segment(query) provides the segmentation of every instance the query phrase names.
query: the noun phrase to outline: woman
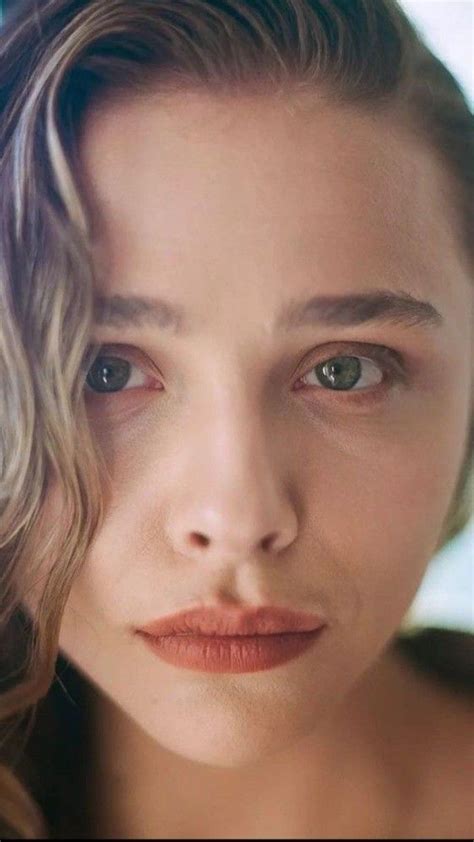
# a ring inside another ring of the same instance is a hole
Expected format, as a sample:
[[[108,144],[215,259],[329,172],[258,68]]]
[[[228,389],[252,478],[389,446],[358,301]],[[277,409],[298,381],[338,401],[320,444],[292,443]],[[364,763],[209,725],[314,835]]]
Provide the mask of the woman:
[[[45,0],[23,5],[1,37],[1,295],[2,449],[1,524],[3,679],[1,718],[8,727],[0,794],[3,835],[102,838],[466,837],[472,835],[472,710],[461,662],[473,641],[467,634],[436,675],[416,668],[398,633],[432,555],[468,521],[473,425],[471,200],[473,119],[462,92],[442,63],[433,56],[393,0]],[[64,688],[70,696],[70,713],[57,704]],[[33,709],[39,716],[23,727],[18,717]]]

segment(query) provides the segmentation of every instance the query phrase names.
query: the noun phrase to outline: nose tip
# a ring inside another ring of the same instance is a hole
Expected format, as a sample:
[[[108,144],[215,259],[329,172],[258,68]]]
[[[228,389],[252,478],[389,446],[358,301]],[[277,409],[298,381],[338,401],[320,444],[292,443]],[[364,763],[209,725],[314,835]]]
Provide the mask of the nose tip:
[[[230,512],[227,518],[222,512],[219,519],[215,513],[211,525],[209,511],[201,513],[201,522],[208,521],[198,529],[189,529],[189,521],[183,512],[182,517],[169,524],[170,528],[168,532],[173,552],[185,559],[220,565],[247,563],[280,552],[293,542],[296,532],[296,522],[292,507],[279,505],[278,510],[273,510],[272,520],[278,522],[278,526],[271,529],[262,528],[263,519],[268,520],[271,514],[268,510],[265,518],[255,516],[246,522],[241,518],[231,517]],[[194,511],[194,516],[197,520],[198,515]]]

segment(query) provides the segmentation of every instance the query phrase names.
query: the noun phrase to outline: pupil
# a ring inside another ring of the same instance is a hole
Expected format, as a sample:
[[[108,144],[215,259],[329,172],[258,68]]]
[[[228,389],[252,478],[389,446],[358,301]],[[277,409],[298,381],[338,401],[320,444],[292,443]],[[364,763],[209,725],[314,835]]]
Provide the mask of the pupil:
[[[130,375],[130,363],[124,360],[113,358],[100,357],[95,362],[91,368],[86,379],[89,387],[95,391],[102,392],[114,392],[123,388],[126,384]]]
[[[340,390],[349,388],[357,383],[360,376],[361,364],[359,359],[355,357],[341,357],[322,364],[316,367],[319,374],[329,382],[330,388]]]

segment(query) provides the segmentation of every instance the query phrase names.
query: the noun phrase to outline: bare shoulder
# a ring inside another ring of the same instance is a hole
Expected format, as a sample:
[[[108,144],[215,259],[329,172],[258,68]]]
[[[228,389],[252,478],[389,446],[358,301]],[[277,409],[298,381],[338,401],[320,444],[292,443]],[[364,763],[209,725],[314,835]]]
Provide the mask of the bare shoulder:
[[[474,635],[435,629],[426,631],[419,640],[413,639],[406,649],[399,648],[399,662],[404,664],[410,688],[409,698],[412,711],[411,755],[409,761],[413,763],[419,782],[416,808],[413,812],[412,838],[474,838],[473,788],[474,784],[474,693],[472,683],[474,664]]]

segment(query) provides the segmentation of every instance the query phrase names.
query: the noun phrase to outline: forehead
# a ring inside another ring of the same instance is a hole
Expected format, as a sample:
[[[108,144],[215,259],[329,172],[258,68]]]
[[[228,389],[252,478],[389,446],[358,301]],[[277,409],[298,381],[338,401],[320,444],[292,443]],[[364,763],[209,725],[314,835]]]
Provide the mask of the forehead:
[[[90,112],[82,128],[81,157],[97,247],[107,251],[107,262],[111,267],[131,261],[168,269],[177,265],[177,257],[184,270],[198,256],[215,267],[220,254],[241,264],[246,253],[263,268],[297,271],[302,259],[315,261],[315,270],[332,275],[334,287],[345,285],[356,264],[361,278],[376,264],[378,283],[389,263],[396,263],[415,291],[433,283],[433,267],[459,251],[457,223],[450,180],[432,150],[393,119],[288,96],[217,96],[202,92],[185,91],[171,94],[153,93],[112,101]]]

